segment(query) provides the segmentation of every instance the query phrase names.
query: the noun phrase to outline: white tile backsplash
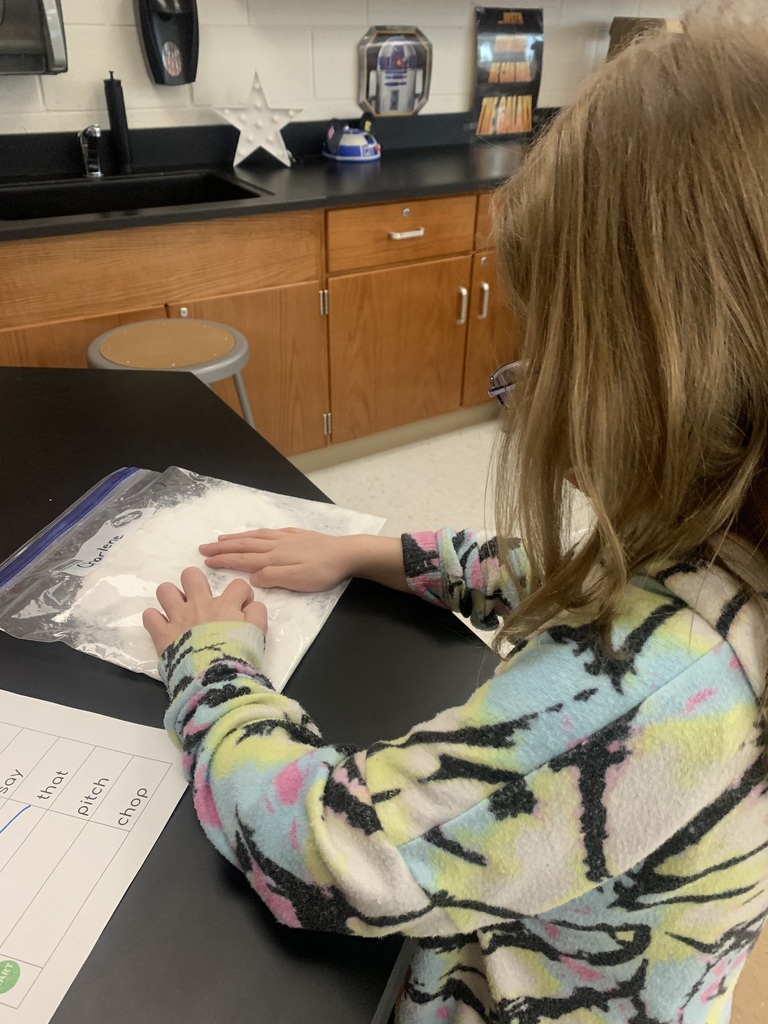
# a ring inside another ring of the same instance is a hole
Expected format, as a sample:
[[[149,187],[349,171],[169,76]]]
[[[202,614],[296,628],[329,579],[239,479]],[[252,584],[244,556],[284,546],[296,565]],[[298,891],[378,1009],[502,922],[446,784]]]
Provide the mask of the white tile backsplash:
[[[40,76],[25,76],[0,76],[0,112],[7,110],[12,110],[25,113],[42,111],[45,109],[42,96]]]
[[[641,0],[638,13],[643,17],[664,18],[679,18],[681,11],[681,4],[671,0]]]
[[[425,25],[423,31],[432,44],[433,50],[433,63],[430,90],[430,97],[449,95],[458,95],[463,97],[463,101],[459,109],[469,109],[472,92],[475,60],[474,51],[474,41],[463,28],[449,27],[435,27]],[[431,101],[427,103],[425,111],[434,112]]]
[[[198,0],[199,28],[214,26],[229,25],[248,25],[248,12],[246,3],[242,0]]]
[[[106,19],[102,0],[61,0],[62,13],[65,25],[86,24],[104,24]]]
[[[137,44],[135,31],[127,26],[82,26],[68,35],[69,69],[67,73],[41,77],[45,105],[49,110],[77,112],[77,126],[82,128],[81,110],[106,109],[103,80],[109,77],[110,70],[121,80],[125,96],[130,98],[128,117],[130,124],[132,108],[167,108],[188,106],[191,99],[190,86],[156,86],[147,75],[142,54]]]
[[[315,28],[312,33],[313,61],[313,91],[315,99],[342,99],[358,96],[358,73],[357,46],[365,30],[364,25],[362,29],[358,27]]]
[[[415,25],[423,28],[427,24],[450,27],[469,28],[474,19],[474,4],[469,5],[463,0],[368,0],[368,17],[370,25]]]
[[[257,30],[249,27],[220,26],[216,30],[201,34],[197,78],[191,87],[194,106],[201,108],[236,106],[244,105],[248,97],[257,65],[254,56],[257,45]],[[264,69],[258,68],[260,74],[264,83]]]
[[[112,25],[126,25],[135,26],[136,22],[133,0],[101,0],[104,10],[106,23]],[[65,26],[68,30],[69,24],[65,13]]]
[[[367,22],[366,0],[323,0],[319,3],[309,0],[248,0],[248,10],[250,23],[254,25],[283,26],[286,43],[290,38],[290,30],[294,28],[310,28],[316,26],[342,26]]]
[[[252,55],[253,67],[258,71],[265,94],[271,106],[304,108],[307,100],[313,99],[313,66],[312,31],[310,27],[292,28],[290,35],[290,43],[287,45],[285,28],[265,27],[255,31],[255,44]]]
[[[377,24],[412,24],[420,26],[432,43],[434,64],[430,98],[423,113],[447,113],[469,110],[473,93],[475,3],[468,0],[213,0],[199,0],[200,50],[197,81],[191,86],[159,86],[149,79],[141,50],[132,0],[62,0],[69,56],[69,72],[54,77],[0,76],[0,133],[78,130],[89,120],[106,117],[102,82],[111,68],[122,81],[130,125],[138,127],[218,123],[215,107],[244,105],[257,69],[271,105],[301,109],[300,121],[359,116],[357,101],[357,45],[368,27]],[[622,15],[680,17],[681,0],[541,0],[545,24],[544,66],[540,105],[557,106],[569,103],[584,77],[604,60],[611,18]]]

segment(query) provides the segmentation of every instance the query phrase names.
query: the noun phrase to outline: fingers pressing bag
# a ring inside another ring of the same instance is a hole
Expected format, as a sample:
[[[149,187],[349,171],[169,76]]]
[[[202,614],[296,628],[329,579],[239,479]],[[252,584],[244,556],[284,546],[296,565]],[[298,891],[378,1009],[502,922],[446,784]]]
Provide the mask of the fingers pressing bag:
[[[156,654],[140,619],[144,608],[157,605],[156,587],[167,579],[177,583],[182,569],[192,564],[204,570],[216,595],[239,573],[206,568],[197,546],[215,540],[221,534],[261,528],[303,527],[338,535],[354,533],[378,534],[385,520],[326,503],[291,497],[198,475],[176,466],[161,473],[138,468],[121,468],[103,479],[0,566],[0,629],[18,638],[50,642],[59,640],[76,649],[157,679]],[[282,590],[256,591],[256,598],[265,602],[269,612],[269,634],[264,669],[276,689],[282,689],[344,590],[346,582],[333,590],[317,594],[297,594]]]

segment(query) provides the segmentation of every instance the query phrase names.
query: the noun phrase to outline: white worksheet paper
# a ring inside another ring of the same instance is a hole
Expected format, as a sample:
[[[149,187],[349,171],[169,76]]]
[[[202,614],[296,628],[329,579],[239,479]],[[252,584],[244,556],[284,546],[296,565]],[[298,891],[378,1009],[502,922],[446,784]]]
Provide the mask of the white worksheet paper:
[[[164,827],[186,787],[181,768],[181,757],[164,730],[142,726],[0,690],[0,1024],[47,1024]]]

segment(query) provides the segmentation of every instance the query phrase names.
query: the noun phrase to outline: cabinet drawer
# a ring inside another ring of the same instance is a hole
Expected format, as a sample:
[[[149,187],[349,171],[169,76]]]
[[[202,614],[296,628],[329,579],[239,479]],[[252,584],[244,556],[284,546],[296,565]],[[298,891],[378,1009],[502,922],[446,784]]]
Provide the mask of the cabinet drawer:
[[[476,198],[473,194],[455,197],[432,199],[328,211],[328,269],[330,273],[413,261],[472,251],[476,210]]]
[[[0,242],[0,279],[3,289],[0,304],[0,329],[44,321],[65,320],[174,301],[187,302],[191,298],[232,294],[277,285],[317,280],[322,272],[322,213],[318,210],[302,211],[127,228],[119,230]]]

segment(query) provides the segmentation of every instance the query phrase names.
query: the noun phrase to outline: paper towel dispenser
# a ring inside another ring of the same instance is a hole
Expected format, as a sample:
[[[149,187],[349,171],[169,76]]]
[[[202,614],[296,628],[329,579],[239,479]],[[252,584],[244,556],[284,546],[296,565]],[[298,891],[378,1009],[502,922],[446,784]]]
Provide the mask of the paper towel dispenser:
[[[196,0],[133,0],[145,57],[150,76],[161,85],[179,85],[195,81],[198,59],[199,33]]]
[[[0,74],[55,74],[67,71],[67,54],[60,0],[0,0]]]

